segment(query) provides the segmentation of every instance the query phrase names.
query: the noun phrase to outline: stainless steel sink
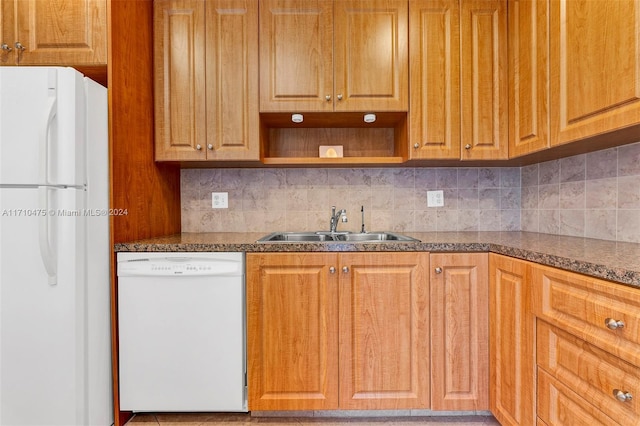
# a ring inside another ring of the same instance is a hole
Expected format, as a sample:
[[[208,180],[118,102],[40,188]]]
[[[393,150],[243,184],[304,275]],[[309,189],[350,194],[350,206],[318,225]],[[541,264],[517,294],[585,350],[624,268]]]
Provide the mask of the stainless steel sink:
[[[316,232],[275,232],[259,239],[257,243],[299,243],[320,242],[324,243],[337,242],[419,242],[419,240],[400,234],[389,232],[372,232],[362,233],[340,232],[333,233],[324,231]]]

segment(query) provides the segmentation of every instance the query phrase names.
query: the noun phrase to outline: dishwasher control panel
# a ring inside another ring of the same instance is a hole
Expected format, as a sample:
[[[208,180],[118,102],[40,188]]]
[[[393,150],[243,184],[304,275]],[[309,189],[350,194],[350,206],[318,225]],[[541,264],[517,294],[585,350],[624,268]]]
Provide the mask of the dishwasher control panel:
[[[128,258],[120,253],[118,257],[118,276],[211,276],[230,275],[232,276],[244,274],[243,253],[221,253],[209,254],[208,258],[193,256],[193,253],[183,256],[167,256],[160,253],[154,253],[154,256],[147,256],[143,257],[139,256]]]

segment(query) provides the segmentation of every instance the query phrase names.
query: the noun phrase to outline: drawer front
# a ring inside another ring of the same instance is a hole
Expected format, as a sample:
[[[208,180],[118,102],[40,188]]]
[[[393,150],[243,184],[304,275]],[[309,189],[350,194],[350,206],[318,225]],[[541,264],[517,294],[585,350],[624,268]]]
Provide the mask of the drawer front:
[[[538,319],[537,326],[537,360],[538,366],[574,391],[592,405],[623,424],[640,424],[640,402],[637,397],[640,396],[640,368],[627,363],[604,351],[568,333],[562,331]],[[616,394],[620,397],[623,401],[617,399]]]
[[[640,366],[640,290],[544,266],[534,266],[532,272],[533,310],[537,317],[542,318],[564,330],[600,347],[635,365]]]
[[[619,421],[615,421],[587,402],[574,392],[539,368],[537,376],[537,405],[538,425],[569,426],[597,426],[602,425],[609,426],[635,423],[622,423]]]

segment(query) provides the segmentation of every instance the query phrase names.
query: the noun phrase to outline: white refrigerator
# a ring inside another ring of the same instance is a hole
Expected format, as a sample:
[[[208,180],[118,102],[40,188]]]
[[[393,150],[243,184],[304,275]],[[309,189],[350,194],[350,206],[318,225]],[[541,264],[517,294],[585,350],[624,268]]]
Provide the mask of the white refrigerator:
[[[0,426],[27,425],[109,425],[113,423],[110,328],[110,282],[107,89],[70,68],[56,67],[0,67]]]

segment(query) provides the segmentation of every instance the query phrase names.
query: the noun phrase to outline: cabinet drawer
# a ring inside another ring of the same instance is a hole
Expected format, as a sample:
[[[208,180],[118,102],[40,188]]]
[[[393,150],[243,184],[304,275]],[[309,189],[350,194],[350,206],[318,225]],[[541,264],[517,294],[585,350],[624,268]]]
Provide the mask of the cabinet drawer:
[[[640,393],[640,369],[570,334],[556,328],[538,319],[537,328],[537,360],[538,366],[572,389],[591,404],[612,418],[624,424],[640,424],[640,402],[637,397]],[[632,396],[631,400],[619,401],[613,393],[617,391]]]
[[[610,418],[595,407],[591,405],[574,392],[538,367],[537,384],[537,405],[538,425],[545,424],[545,425],[562,426],[588,425],[593,426],[603,425],[610,426],[622,424]]]
[[[532,270],[533,309],[536,316],[607,351],[632,364],[640,366],[640,290],[577,274],[543,266],[534,266]],[[621,327],[607,326],[607,321],[620,321]]]

